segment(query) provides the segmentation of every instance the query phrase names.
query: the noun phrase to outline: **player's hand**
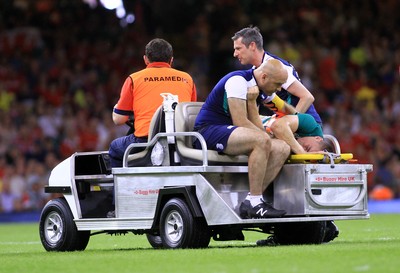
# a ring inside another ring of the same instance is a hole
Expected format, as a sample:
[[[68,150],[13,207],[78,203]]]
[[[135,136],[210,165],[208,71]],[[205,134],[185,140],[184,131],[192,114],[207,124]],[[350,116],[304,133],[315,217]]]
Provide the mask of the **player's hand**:
[[[269,108],[271,110],[275,112],[279,111],[278,110],[277,106],[274,104],[276,103],[270,102],[266,103],[264,103],[264,106]]]
[[[247,92],[247,100],[250,101],[254,101],[258,98],[259,94],[259,90],[258,86],[251,86],[253,87],[248,87]]]

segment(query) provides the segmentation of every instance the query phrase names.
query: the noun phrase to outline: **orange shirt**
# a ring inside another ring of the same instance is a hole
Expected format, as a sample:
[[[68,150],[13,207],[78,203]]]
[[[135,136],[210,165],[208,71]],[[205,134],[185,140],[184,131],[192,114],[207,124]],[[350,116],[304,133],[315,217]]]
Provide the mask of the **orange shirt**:
[[[114,112],[124,115],[130,115],[133,111],[135,120],[134,124],[135,128],[135,136],[139,137],[143,137],[147,136],[151,120],[153,115],[157,109],[162,103],[163,99],[160,93],[170,93],[174,95],[178,95],[179,102],[193,101],[197,100],[196,88],[192,78],[188,73],[171,68],[169,64],[161,62],[155,62],[149,64],[146,68],[130,75],[126,80],[122,88],[119,100],[115,108]]]

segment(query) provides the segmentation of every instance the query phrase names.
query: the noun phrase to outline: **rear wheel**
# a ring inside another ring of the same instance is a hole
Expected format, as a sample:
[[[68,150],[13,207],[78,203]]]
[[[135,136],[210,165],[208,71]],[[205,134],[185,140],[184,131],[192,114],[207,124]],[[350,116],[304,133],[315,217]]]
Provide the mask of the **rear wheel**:
[[[43,209],[40,218],[39,233],[42,244],[47,251],[69,251],[84,250],[88,243],[90,236],[90,231],[78,231],[73,220],[73,216],[65,199],[63,198],[58,198],[48,202]]]
[[[326,221],[316,221],[314,222],[305,222],[283,223],[279,224],[275,226],[274,233],[274,239],[278,243],[282,245],[288,245],[311,244],[321,244],[324,240],[326,228]]]
[[[339,234],[339,230],[337,226],[335,225],[334,221],[327,221],[326,224],[326,230],[323,242],[326,243],[331,241],[335,239]]]
[[[160,234],[163,246],[166,248],[203,248],[208,246],[211,236],[207,225],[204,218],[194,218],[187,204],[181,198],[173,198],[166,203],[161,213],[160,230]]]

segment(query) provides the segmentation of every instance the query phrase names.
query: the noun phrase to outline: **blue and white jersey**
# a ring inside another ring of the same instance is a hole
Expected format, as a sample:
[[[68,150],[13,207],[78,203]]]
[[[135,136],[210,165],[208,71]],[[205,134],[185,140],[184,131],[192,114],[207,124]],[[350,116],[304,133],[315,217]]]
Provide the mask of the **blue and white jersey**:
[[[194,129],[198,130],[202,127],[208,125],[229,125],[233,124],[229,109],[228,98],[237,98],[247,100],[247,93],[248,87],[257,86],[253,73],[253,69],[248,70],[241,70],[232,72],[223,77],[215,86],[207,98],[196,119]]]
[[[287,91],[288,87],[295,81],[297,80],[301,82],[297,72],[293,66],[287,61],[266,51],[264,53],[263,62],[265,62],[270,59],[273,59],[271,58],[277,59],[282,62],[284,66],[288,73],[288,78],[286,82],[282,85],[282,90],[275,93],[283,100],[295,107],[298,103],[299,99],[298,97],[293,95]],[[307,113],[313,116],[317,123],[322,124],[322,121],[313,104],[312,104],[306,112]]]
[[[300,82],[300,79],[297,72],[293,66],[287,61],[277,56],[265,51],[264,54],[263,58],[263,62],[265,62],[271,59],[277,59],[283,63],[285,69],[287,70],[288,76],[287,80],[282,86],[283,89],[288,89],[288,88],[295,80],[299,80]]]

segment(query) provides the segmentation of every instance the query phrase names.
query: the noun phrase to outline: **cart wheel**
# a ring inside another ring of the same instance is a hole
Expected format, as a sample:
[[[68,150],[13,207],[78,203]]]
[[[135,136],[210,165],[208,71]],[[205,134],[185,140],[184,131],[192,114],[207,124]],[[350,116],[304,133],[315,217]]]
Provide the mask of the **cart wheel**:
[[[48,202],[43,209],[40,218],[39,233],[42,244],[47,251],[73,251],[78,250],[80,251],[85,249],[88,243],[90,236],[90,231],[78,231],[73,220],[73,216],[65,199],[63,198],[58,198]]]
[[[187,204],[181,198],[173,198],[166,203],[161,213],[160,232],[162,243],[165,248],[203,248],[208,246],[211,236],[207,224],[203,218],[194,218]]]
[[[313,222],[303,222],[283,223],[276,225],[274,231],[275,239],[279,244],[284,245],[289,245],[312,244],[321,244],[325,236],[326,225],[326,221],[317,221]]]
[[[157,249],[158,248],[163,248],[163,244],[162,241],[161,236],[149,234],[146,234],[148,242],[149,242],[152,247]]]
[[[327,221],[326,224],[326,230],[323,242],[326,243],[331,241],[335,239],[339,234],[339,230],[337,226],[335,225],[334,221]]]

